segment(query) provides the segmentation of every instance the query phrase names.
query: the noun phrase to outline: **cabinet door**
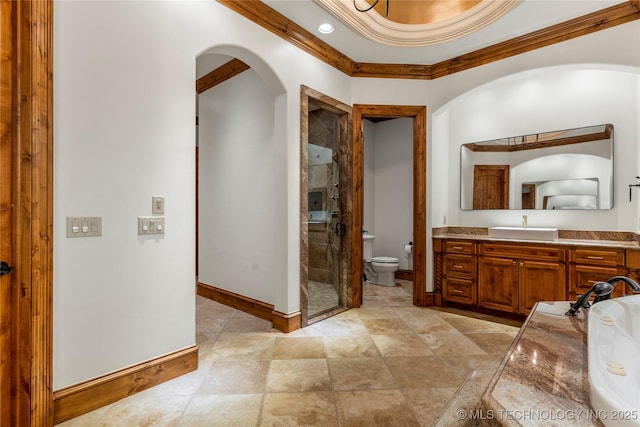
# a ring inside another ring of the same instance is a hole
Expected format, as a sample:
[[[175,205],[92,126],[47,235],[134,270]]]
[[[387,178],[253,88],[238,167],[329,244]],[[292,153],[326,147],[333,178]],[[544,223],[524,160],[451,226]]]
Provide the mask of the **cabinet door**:
[[[625,274],[625,268],[615,268],[598,267],[582,265],[571,265],[569,269],[569,280],[568,299],[572,301],[576,300],[578,296],[586,292],[598,281],[605,281],[614,276]],[[612,297],[618,297],[624,295],[626,284],[619,283],[615,286]]]
[[[518,260],[519,274],[519,313],[527,316],[537,301],[566,301],[566,267],[564,263],[537,262],[532,261]]]
[[[479,257],[478,280],[478,304],[482,307],[514,313],[518,313],[518,267],[517,262],[511,259],[491,258],[487,258]]]

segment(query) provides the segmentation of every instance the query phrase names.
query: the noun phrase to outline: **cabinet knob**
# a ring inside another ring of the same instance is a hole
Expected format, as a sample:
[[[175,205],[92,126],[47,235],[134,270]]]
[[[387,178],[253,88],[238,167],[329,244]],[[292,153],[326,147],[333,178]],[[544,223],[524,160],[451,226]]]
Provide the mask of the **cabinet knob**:
[[[524,263],[522,262],[521,261],[519,265],[521,266],[524,266]]]

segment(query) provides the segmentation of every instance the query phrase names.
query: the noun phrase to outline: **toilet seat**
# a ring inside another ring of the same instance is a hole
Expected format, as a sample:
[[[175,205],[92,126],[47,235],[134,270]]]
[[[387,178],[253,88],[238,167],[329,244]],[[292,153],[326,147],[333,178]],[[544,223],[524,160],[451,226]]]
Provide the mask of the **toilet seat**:
[[[373,262],[381,264],[395,264],[399,262],[399,258],[389,257],[374,257],[369,260]]]

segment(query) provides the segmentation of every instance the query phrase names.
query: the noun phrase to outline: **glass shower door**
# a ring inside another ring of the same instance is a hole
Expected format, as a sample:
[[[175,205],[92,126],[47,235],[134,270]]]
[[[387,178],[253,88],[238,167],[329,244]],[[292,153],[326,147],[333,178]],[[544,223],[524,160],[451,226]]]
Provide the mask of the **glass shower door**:
[[[346,232],[346,227],[341,217],[340,204],[340,169],[338,159],[338,155],[333,148],[309,143],[308,150],[308,222],[309,250],[308,269],[309,273],[308,292],[308,314],[309,318],[325,313],[343,305],[341,300],[342,256],[342,238]]]

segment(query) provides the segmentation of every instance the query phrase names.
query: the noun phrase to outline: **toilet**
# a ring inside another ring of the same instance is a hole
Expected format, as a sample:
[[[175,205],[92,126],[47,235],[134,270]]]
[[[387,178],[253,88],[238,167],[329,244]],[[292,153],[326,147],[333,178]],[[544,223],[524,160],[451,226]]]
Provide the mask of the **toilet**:
[[[385,257],[381,256],[377,257],[373,257],[373,250],[375,235],[365,234],[363,236],[363,256],[365,281],[372,284],[387,286],[396,286],[395,277],[395,273],[399,267],[399,259],[392,257]]]

